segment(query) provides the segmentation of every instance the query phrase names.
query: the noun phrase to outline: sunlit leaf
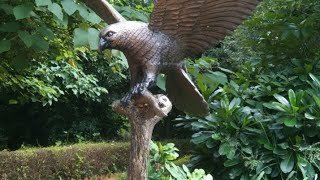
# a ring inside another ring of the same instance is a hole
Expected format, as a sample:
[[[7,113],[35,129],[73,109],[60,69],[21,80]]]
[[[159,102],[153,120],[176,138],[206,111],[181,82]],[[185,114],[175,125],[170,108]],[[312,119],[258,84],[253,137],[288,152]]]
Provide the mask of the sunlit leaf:
[[[74,46],[78,47],[79,46],[84,46],[88,45],[88,31],[85,30],[80,28],[76,28],[74,31],[74,36],[73,40]]]
[[[88,39],[89,45],[91,50],[96,50],[98,49],[99,37],[99,33],[100,33],[97,29],[93,28],[89,28],[88,31]]]
[[[49,5],[48,6],[48,10],[52,12],[56,17],[62,21],[63,21],[63,13],[61,8],[60,5],[57,4],[57,3],[53,3]]]
[[[297,105],[295,92],[294,92],[291,88],[288,92],[289,99],[291,106],[296,106]]]
[[[62,0],[62,1],[61,3],[64,10],[68,15],[72,15],[78,8],[78,5],[72,0]]]
[[[101,22],[101,18],[99,16],[98,17],[96,13],[92,12],[90,13],[89,14],[87,18],[88,21],[94,24],[97,24]]]
[[[22,5],[15,6],[13,9],[13,13],[16,19],[16,20],[23,19],[29,17],[31,12],[33,8],[34,7],[30,4],[20,4]]]
[[[273,96],[282,104],[288,107],[290,107],[290,105],[286,98],[283,97],[283,96],[276,94]]]
[[[37,6],[48,6],[48,5],[52,4],[51,0],[35,0]]]

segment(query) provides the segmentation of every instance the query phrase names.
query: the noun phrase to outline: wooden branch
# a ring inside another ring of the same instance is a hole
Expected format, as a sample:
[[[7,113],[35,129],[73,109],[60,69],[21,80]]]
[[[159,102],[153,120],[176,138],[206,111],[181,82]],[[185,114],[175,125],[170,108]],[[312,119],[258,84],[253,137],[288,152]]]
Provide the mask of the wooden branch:
[[[130,102],[128,106],[123,105],[120,101],[115,101],[112,105],[113,110],[119,113],[128,117],[131,125],[131,146],[130,157],[127,180],[148,180],[147,165],[149,153],[149,147],[154,127],[157,123],[171,111],[172,105],[170,101],[166,96],[162,95],[157,95],[153,96],[150,92],[146,90],[141,96],[134,98],[132,102]]]
[[[99,16],[106,22],[109,24],[111,24],[119,22],[126,21],[126,19],[110,4],[105,0],[80,0],[84,3],[90,8]]]

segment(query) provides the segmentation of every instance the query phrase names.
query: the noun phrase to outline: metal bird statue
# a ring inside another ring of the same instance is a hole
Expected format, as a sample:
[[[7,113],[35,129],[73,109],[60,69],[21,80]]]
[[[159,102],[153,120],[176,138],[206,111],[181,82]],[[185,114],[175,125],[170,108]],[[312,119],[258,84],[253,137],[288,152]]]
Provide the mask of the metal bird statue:
[[[95,11],[112,24],[101,30],[99,49],[101,52],[105,49],[116,49],[122,51],[128,59],[129,68],[131,77],[131,91],[122,100],[124,103],[130,101],[132,96],[141,93],[155,83],[156,78],[159,73],[164,73],[166,76],[166,88],[169,98],[177,108],[190,114],[200,116],[206,116],[209,111],[208,105],[199,91],[187,75],[184,63],[184,58],[199,55],[209,48],[214,46],[227,35],[231,32],[248,16],[249,16],[259,2],[258,0],[157,0],[149,24],[136,21],[127,21],[106,1],[101,0],[95,2],[100,3],[105,7]]]

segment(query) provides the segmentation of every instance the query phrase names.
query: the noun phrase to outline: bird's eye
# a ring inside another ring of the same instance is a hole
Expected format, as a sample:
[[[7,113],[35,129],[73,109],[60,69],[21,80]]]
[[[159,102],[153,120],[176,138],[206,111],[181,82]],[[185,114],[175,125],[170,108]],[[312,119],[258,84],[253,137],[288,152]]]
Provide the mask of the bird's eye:
[[[115,33],[115,32],[110,31],[108,32],[107,32],[106,36],[109,37],[113,36]]]

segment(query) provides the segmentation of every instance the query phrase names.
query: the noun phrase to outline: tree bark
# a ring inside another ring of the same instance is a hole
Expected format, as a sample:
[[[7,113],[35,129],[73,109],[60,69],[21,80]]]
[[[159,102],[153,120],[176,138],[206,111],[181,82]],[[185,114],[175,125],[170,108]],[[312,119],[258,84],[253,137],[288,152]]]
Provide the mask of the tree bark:
[[[111,24],[119,22],[126,21],[126,20],[119,12],[114,9],[112,5],[107,2],[107,0],[81,0],[81,1],[94,11],[97,15],[101,17],[101,19],[102,19],[109,24]]]
[[[147,165],[149,153],[149,147],[154,127],[157,123],[171,111],[172,105],[170,101],[166,96],[162,95],[157,95],[153,96],[150,92],[146,90],[141,96],[135,98],[126,106],[122,104],[118,101],[114,102],[112,106],[114,111],[119,113],[128,117],[130,122],[131,128],[131,147],[127,180],[147,180],[148,178]]]

